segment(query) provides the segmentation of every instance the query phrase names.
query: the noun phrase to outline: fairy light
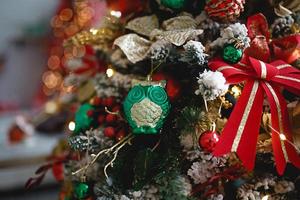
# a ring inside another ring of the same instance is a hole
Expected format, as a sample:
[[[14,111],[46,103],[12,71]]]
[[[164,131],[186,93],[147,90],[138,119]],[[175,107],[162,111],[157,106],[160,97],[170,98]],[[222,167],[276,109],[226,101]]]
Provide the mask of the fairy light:
[[[58,104],[54,101],[48,101],[45,105],[45,112],[49,114],[54,114],[58,112]]]
[[[111,15],[115,17],[120,18],[122,14],[120,11],[111,10],[110,12],[110,16]]]
[[[268,200],[269,199],[269,195],[266,195],[262,197],[262,200]]]
[[[94,28],[91,28],[90,31],[93,35],[96,35],[98,32],[98,30]]]
[[[74,131],[75,129],[75,122],[71,121],[70,121],[68,125],[68,129],[71,131]]]
[[[231,89],[231,90],[233,93],[234,97],[237,97],[241,95],[241,89],[237,86],[233,86]]]
[[[287,142],[295,148],[297,152],[300,152],[300,150],[294,143],[287,139],[285,135],[281,133],[280,133],[275,129],[271,126],[269,124],[269,126],[273,131],[274,133],[278,134],[280,138],[282,141],[286,141]]]
[[[286,140],[286,136],[284,134],[280,133],[279,136],[282,141],[285,141]]]
[[[113,76],[114,74],[114,70],[112,68],[108,68],[106,71],[106,74],[109,78]]]

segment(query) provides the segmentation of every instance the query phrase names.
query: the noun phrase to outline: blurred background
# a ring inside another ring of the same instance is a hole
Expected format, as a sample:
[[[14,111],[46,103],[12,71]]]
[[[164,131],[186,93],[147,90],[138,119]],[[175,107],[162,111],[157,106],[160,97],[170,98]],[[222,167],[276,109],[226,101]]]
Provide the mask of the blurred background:
[[[81,47],[71,48],[63,48],[64,40],[80,31],[92,26],[97,26],[106,10],[105,1],[96,0],[2,0],[0,8],[0,137],[0,199],[7,200],[41,200],[48,200],[58,199],[59,193],[59,183],[63,169],[61,165],[48,165],[49,158],[53,157],[55,151],[65,145],[61,141],[66,135],[65,133],[74,128],[71,120],[73,109],[62,105],[68,101],[68,94],[73,89],[64,85],[63,76],[69,72],[64,67],[69,61],[86,53],[86,49]],[[27,181],[27,185],[39,185],[29,190],[24,188]]]

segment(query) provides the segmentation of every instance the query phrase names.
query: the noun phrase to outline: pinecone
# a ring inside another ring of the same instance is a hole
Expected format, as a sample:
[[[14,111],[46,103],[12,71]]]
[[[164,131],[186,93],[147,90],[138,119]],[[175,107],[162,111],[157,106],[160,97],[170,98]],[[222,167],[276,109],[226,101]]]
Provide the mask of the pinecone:
[[[80,151],[84,151],[88,149],[86,148],[90,148],[88,150],[93,152],[94,151],[97,149],[100,149],[105,148],[112,145],[113,143],[113,141],[103,135],[102,131],[104,131],[101,129],[97,129],[93,130],[89,130],[85,132],[85,135],[78,135],[70,137],[68,142],[72,149]]]
[[[86,150],[88,146],[87,139],[85,136],[73,136],[68,139],[68,142],[71,148],[75,150],[84,151]]]
[[[276,19],[272,25],[271,26],[272,34],[273,38],[283,37],[288,35],[292,33],[292,32],[291,28],[294,22],[294,19],[289,15],[284,17]]]
[[[182,54],[181,61],[186,62],[192,65],[194,64],[199,65],[204,65],[208,62],[207,61],[208,54],[205,53],[205,47],[200,43],[202,42],[194,41],[190,40],[183,46],[185,51]]]
[[[208,1],[205,7],[205,10],[209,16],[213,19],[217,21],[224,22],[234,22],[240,15],[240,13],[244,11],[244,8],[245,0],[212,0]]]
[[[158,63],[163,62],[166,60],[170,53],[171,45],[171,44],[164,40],[160,40],[152,44],[152,46],[150,48],[150,56],[153,61]]]

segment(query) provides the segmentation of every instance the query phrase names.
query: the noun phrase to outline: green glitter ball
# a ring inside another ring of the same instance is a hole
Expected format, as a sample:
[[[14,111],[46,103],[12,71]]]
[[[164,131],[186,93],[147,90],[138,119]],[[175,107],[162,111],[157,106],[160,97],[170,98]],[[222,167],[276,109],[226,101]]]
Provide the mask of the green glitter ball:
[[[75,184],[74,191],[75,197],[78,199],[82,199],[86,198],[89,194],[89,185],[86,185],[88,184],[81,182],[79,182]]]
[[[223,58],[225,62],[226,60],[226,62],[234,64],[239,62],[241,60],[243,53],[244,52],[240,49],[235,48],[233,44],[232,44],[225,46],[225,48],[223,50]]]
[[[129,92],[123,104],[123,108],[126,119],[131,127],[134,134],[157,134],[164,123],[166,118],[169,113],[170,109],[170,104],[168,96],[166,92],[162,86],[158,85],[152,85],[150,82],[149,85],[137,85],[132,88]]]
[[[80,133],[78,132],[83,131],[89,129],[93,122],[93,118],[88,116],[88,111],[92,110],[92,111],[96,109],[90,104],[88,103],[84,103],[86,104],[82,104],[78,109],[75,114],[75,128],[74,133]]]
[[[161,0],[161,4],[166,7],[177,10],[180,9],[182,9],[186,4],[187,0]]]

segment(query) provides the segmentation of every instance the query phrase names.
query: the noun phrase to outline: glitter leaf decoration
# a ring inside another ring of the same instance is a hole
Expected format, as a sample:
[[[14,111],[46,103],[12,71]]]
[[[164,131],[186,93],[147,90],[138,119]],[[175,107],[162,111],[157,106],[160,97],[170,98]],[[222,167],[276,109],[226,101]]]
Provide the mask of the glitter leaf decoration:
[[[195,29],[197,25],[197,21],[191,17],[189,16],[179,16],[177,17],[171,18],[167,20],[166,20],[162,23],[162,27],[166,30],[168,31],[173,30],[192,29]]]
[[[195,38],[199,35],[203,33],[203,30],[199,29],[184,29],[180,30],[164,31],[159,30],[155,29],[156,30],[152,31],[151,36],[158,40],[165,40],[177,46],[181,46],[187,42],[185,41],[191,40]]]
[[[114,41],[114,45],[116,45],[121,48],[121,49],[127,57],[130,62],[135,63],[145,59],[148,54],[151,43],[151,42],[146,39],[143,38],[136,34],[126,34],[128,35],[124,35],[118,38]]]
[[[140,17],[136,18],[128,22],[128,23],[126,26],[126,28],[135,32],[142,35],[149,37],[152,30],[153,30],[159,27],[159,24],[158,19],[155,14],[150,16],[148,16]]]

